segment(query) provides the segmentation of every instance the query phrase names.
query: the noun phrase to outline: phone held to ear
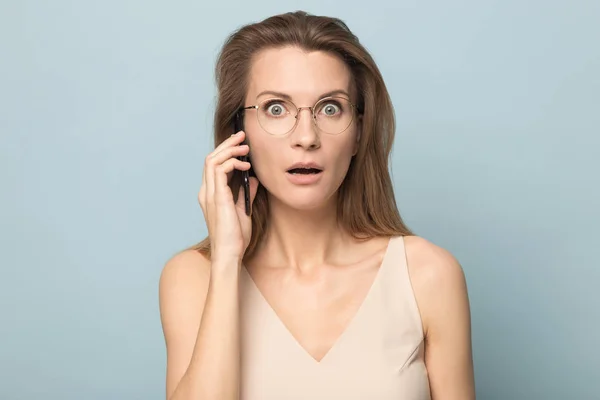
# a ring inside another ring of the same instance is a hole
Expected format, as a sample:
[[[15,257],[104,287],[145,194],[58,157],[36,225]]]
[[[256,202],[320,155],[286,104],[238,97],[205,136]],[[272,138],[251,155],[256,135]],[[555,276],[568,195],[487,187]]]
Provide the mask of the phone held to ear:
[[[249,174],[249,170],[239,171],[242,175],[242,181],[241,183],[243,187],[245,203],[245,209],[246,215],[250,215],[250,193]],[[243,120],[243,116],[241,111],[238,111],[234,119],[234,134],[244,129]],[[246,155],[238,157],[241,161],[249,162],[249,157]],[[246,139],[245,139],[242,144],[246,144]]]

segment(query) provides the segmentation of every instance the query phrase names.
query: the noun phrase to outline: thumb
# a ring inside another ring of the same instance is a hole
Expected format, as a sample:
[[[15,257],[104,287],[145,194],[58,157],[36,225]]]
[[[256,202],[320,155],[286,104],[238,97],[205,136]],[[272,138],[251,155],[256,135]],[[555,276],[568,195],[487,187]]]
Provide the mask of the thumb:
[[[259,184],[258,178],[253,177],[249,177],[250,195],[250,199],[251,211],[252,209],[252,205],[256,196]],[[244,189],[243,185],[240,185],[238,193],[238,197],[236,203],[236,207],[240,210],[245,213],[245,200]]]
[[[250,182],[250,194],[251,204],[253,204],[255,198],[258,190],[259,184],[260,184],[257,178],[255,177],[250,177],[249,180],[250,178],[249,184]]]

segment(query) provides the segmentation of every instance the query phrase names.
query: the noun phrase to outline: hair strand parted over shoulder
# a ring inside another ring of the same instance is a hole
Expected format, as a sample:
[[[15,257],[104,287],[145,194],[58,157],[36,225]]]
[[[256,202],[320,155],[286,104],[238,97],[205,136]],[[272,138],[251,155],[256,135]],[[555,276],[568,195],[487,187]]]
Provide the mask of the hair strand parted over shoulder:
[[[226,40],[216,62],[215,75],[218,95],[214,123],[214,145],[217,146],[231,135],[233,119],[237,110],[243,105],[246,96],[253,57],[262,50],[287,46],[296,46],[306,51],[323,51],[337,55],[347,64],[353,76],[356,97],[355,101],[361,113],[362,127],[358,151],[351,163],[347,174],[338,192],[338,217],[341,227],[358,239],[367,239],[378,236],[412,235],[401,218],[395,200],[392,181],[388,169],[388,163],[395,132],[395,119],[393,106],[381,74],[374,60],[343,21],[336,18],[314,15],[301,11],[296,11],[273,16],[256,23],[245,25],[231,34]],[[259,246],[268,226],[268,199],[266,190],[260,184],[252,210],[252,236],[244,258],[250,258]],[[210,239],[206,238],[192,248],[210,257]],[[230,184],[236,200],[240,182],[234,179]]]

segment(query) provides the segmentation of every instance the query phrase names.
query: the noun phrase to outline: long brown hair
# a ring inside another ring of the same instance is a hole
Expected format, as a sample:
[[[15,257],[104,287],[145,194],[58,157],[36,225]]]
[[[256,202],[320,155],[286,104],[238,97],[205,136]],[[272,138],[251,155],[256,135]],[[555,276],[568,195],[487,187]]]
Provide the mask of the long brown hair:
[[[362,115],[362,128],[358,152],[353,158],[346,176],[338,191],[337,204],[338,222],[356,239],[367,239],[378,236],[411,235],[410,231],[402,220],[396,205],[391,178],[388,169],[388,162],[395,134],[395,118],[392,103],[380,72],[372,57],[341,19],[312,15],[302,11],[297,11],[270,17],[260,22],[243,26],[227,38],[216,63],[215,73],[218,92],[216,111],[214,117],[214,146],[218,145],[232,134],[232,124],[236,113],[243,105],[248,88],[249,72],[254,54],[262,50],[287,46],[296,46],[307,51],[321,51],[330,52],[340,57],[350,67],[354,80],[353,84],[357,97],[356,103]],[[249,258],[254,254],[266,232],[268,221],[268,199],[266,190],[260,184],[252,210],[252,236],[244,258]],[[208,237],[191,248],[210,256],[210,242]],[[229,184],[236,199],[240,183],[235,179]]]

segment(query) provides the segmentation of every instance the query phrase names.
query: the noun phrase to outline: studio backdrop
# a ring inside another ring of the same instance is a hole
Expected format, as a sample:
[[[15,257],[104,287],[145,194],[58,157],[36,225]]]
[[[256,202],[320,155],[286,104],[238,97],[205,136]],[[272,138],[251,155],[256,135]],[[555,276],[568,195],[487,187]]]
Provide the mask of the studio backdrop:
[[[165,262],[175,253],[205,237],[206,229],[197,199],[205,157],[212,148],[212,114],[215,107],[214,60],[226,36],[243,24],[294,9],[343,18],[372,54],[381,69],[394,103],[398,124],[391,165],[398,205],[406,222],[418,234],[454,253],[464,268],[470,294],[477,393],[480,400],[600,400],[600,288],[600,160],[600,2],[594,0],[372,1],[151,1],[65,1],[0,1],[0,400],[101,400],[164,399],[165,351],[158,310],[158,279]]]

